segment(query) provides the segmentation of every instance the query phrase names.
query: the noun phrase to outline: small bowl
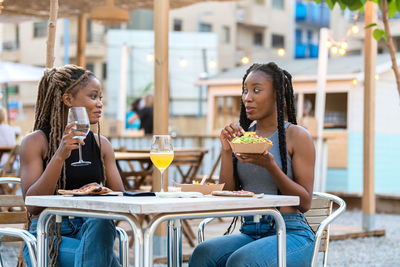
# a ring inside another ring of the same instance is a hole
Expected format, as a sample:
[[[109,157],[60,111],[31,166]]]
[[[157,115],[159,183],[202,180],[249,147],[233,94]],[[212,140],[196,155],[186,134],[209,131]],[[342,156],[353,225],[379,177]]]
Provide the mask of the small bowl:
[[[270,150],[272,146],[272,144],[266,143],[249,143],[243,144],[231,143],[230,141],[229,145],[230,144],[233,151],[233,152],[238,153],[244,153],[261,154],[265,152]]]

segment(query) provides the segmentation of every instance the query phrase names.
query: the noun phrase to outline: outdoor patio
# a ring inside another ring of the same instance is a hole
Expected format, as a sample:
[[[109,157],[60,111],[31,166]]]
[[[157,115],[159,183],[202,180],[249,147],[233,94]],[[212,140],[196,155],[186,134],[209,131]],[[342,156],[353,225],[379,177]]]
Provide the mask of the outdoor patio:
[[[327,266],[336,267],[341,267],[345,266],[349,267],[364,266],[372,267],[385,266],[398,266],[400,259],[400,235],[398,235],[400,228],[400,215],[386,214],[376,214],[376,227],[386,229],[386,235],[382,237],[370,237],[332,241],[329,243],[328,262]],[[332,235],[335,235],[335,225],[359,226],[361,221],[362,211],[347,211],[335,221],[332,226]],[[211,223],[206,229],[206,239],[223,234],[231,220],[225,219],[223,223],[216,221]],[[19,245],[12,247],[1,246],[0,251],[4,256],[5,267],[15,266]],[[183,238],[183,255],[190,255],[192,250],[188,245]],[[190,224],[197,227],[199,220],[193,220]],[[155,267],[167,266],[165,264],[154,264]],[[187,266],[186,262],[183,266]]]

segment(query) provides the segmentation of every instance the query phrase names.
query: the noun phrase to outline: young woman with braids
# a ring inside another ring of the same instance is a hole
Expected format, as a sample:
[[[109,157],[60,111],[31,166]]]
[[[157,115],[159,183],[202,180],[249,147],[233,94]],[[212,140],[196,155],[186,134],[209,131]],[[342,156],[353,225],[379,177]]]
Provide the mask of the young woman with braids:
[[[309,266],[313,251],[314,235],[303,214],[310,208],[313,189],[315,153],[311,135],[303,128],[296,125],[296,120],[291,75],[278,67],[274,62],[267,64],[254,64],[247,71],[243,78],[242,87],[242,99],[240,113],[240,125],[231,123],[221,131],[220,138],[222,146],[222,158],[220,174],[220,182],[225,184],[225,190],[243,189],[257,193],[295,195],[300,197],[300,205],[296,207],[281,207],[280,211],[286,223],[287,237],[287,266]],[[242,218],[241,233],[219,237],[204,242],[197,246],[190,260],[189,267],[203,266],[277,266],[277,259],[276,234],[272,217],[264,215],[259,222],[254,222],[252,216]],[[268,137],[273,143],[271,150],[262,154],[238,154],[234,155],[228,142],[238,135],[242,135],[243,131],[254,131],[260,136]],[[287,116],[288,122],[285,122],[285,108]]]
[[[77,66],[67,65],[58,68],[46,69],[44,74],[39,84],[35,115],[34,132],[25,137],[21,146],[21,167],[22,189],[24,197],[34,195],[49,195],[56,194],[57,189],[75,189],[92,182],[102,183],[115,191],[123,191],[123,186],[115,162],[114,153],[110,143],[106,138],[100,135],[99,121],[103,108],[101,87],[100,83],[92,73]],[[70,218],[64,217],[61,223],[51,223],[49,237],[50,251],[49,260],[50,266],[120,266],[118,260],[113,251],[115,235],[115,226],[112,220],[105,220],[89,218]],[[98,124],[98,131],[97,135],[90,131],[84,141],[73,137],[78,135],[84,136],[83,132],[73,131],[74,123],[67,124],[68,109],[74,106],[85,106],[91,124]],[[32,218],[30,231],[36,235],[37,218],[43,208],[28,205],[27,209]],[[78,143],[83,144],[82,151],[84,159],[92,163],[87,166],[76,167],[70,166],[72,162],[78,161]],[[25,247],[24,252],[26,261],[30,267],[29,256]]]

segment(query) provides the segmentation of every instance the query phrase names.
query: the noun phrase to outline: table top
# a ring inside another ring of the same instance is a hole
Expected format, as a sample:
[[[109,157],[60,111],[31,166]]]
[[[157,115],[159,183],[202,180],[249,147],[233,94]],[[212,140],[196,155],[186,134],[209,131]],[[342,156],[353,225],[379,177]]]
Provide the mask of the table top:
[[[206,196],[199,198],[170,198],[148,197],[103,196],[83,196],[79,197],[56,195],[52,196],[27,196],[25,200],[26,205],[54,208],[59,208],[78,209],[100,211],[108,211],[125,213],[140,214],[166,213],[209,211],[233,210],[255,208],[263,208],[287,206],[297,206],[299,203],[299,196],[271,195],[266,195],[262,198],[228,197]]]

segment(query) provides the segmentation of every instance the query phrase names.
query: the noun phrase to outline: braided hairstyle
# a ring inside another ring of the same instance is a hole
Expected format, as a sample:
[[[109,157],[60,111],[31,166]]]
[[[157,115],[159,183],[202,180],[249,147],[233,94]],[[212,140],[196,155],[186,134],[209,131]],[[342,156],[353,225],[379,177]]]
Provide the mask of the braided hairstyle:
[[[91,78],[95,78],[94,74],[76,65],[67,65],[56,68],[46,69],[39,83],[38,90],[38,95],[35,110],[35,116],[34,131],[46,127],[51,127],[48,143],[47,159],[46,166],[55,153],[61,141],[65,127],[65,123],[68,110],[62,100],[62,96],[66,93],[70,93],[74,98],[80,89],[84,88],[89,82]],[[49,266],[57,266],[58,249],[61,239],[61,224],[53,222],[49,226],[49,239],[50,249]],[[67,177],[66,174],[65,162],[61,174],[57,183],[55,193],[60,189],[65,189]],[[98,122],[98,140],[103,176],[103,185],[106,181],[106,178],[103,159],[101,155],[100,125]]]
[[[286,155],[287,151],[286,144],[286,133],[284,125],[285,117],[285,105],[286,107],[287,120],[293,124],[297,124],[296,117],[296,110],[294,104],[294,96],[292,84],[292,77],[286,70],[279,68],[275,63],[271,62],[267,64],[253,64],[246,72],[242,81],[242,93],[244,90],[244,84],[247,77],[251,72],[259,71],[263,72],[273,79],[273,87],[276,93],[277,115],[278,125],[279,147],[282,165],[282,171],[287,175],[287,159]],[[243,100],[241,100],[240,115],[239,123],[246,132],[253,121],[247,118]]]

